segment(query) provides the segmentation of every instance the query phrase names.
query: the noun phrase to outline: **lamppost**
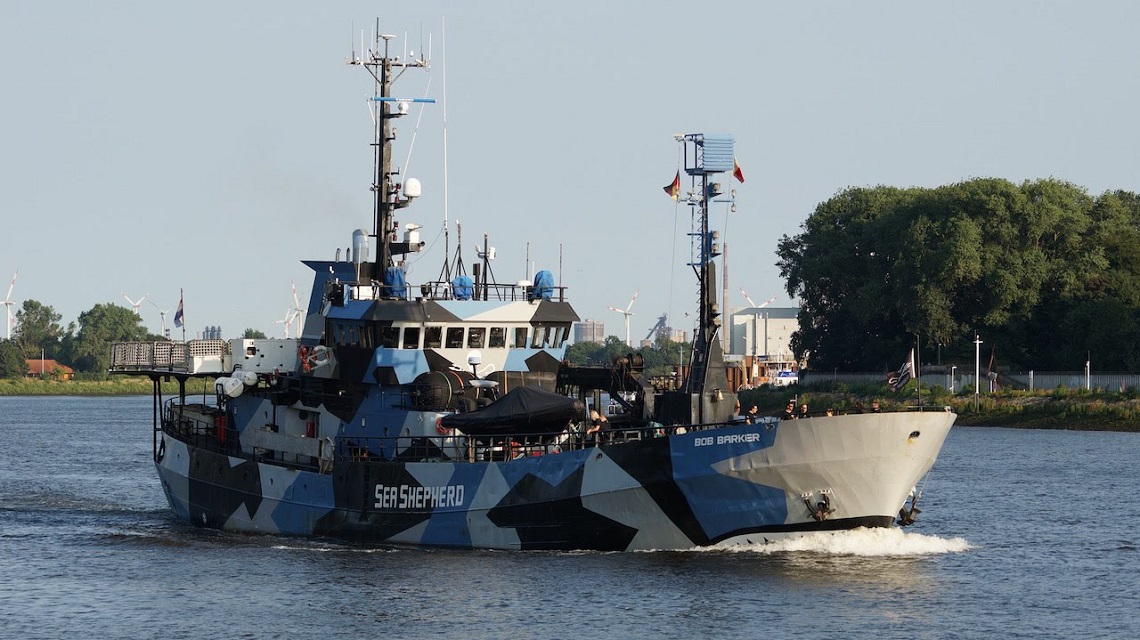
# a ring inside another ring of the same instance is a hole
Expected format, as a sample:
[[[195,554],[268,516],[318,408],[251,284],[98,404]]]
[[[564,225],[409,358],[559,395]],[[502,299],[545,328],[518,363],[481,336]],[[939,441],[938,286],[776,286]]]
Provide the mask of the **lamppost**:
[[[950,377],[949,392],[954,394],[955,381],[955,377],[954,377],[956,369],[956,365],[952,365]]]
[[[1091,351],[1087,356],[1085,367],[1086,391],[1091,389]]]
[[[975,375],[975,411],[977,411],[979,407],[979,403],[980,399],[979,395],[980,391],[980,344],[982,344],[980,337],[976,334],[975,340],[976,352]]]

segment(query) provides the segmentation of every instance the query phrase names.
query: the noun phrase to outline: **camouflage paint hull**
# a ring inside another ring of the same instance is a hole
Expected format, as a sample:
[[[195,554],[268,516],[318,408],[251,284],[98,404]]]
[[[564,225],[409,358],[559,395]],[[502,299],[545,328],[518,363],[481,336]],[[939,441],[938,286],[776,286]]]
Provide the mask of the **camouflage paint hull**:
[[[338,461],[330,473],[303,470],[197,448],[164,433],[161,457],[155,464],[167,497],[177,516],[192,524],[233,531],[302,536],[320,536],[387,544],[461,548],[638,550],[691,548],[724,542],[759,541],[809,531],[890,525],[919,479],[931,468],[955,417],[953,413],[929,412],[852,415],[734,426],[499,462],[454,462]],[[821,522],[814,519],[803,498],[828,492],[834,512]]]

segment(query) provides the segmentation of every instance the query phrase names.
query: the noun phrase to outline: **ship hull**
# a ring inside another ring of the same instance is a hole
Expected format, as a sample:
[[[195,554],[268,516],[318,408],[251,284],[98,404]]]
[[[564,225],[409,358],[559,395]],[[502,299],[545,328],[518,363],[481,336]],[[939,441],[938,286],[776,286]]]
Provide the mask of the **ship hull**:
[[[164,432],[156,468],[173,511],[188,523],[231,531],[298,536],[321,536],[373,543],[436,547],[494,549],[583,549],[606,550],[684,549],[721,543],[756,542],[814,531],[890,525],[918,481],[931,468],[956,416],[947,412],[846,415],[749,425],[741,424],[497,462],[338,460],[331,470],[304,469],[193,446]],[[826,495],[827,513],[811,510]]]

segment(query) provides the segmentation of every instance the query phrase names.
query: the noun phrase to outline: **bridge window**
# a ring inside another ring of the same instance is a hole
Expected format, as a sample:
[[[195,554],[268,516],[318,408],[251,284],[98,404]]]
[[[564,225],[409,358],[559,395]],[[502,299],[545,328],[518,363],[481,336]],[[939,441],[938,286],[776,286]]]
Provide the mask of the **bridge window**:
[[[464,329],[461,327],[452,327],[447,329],[446,336],[446,348],[463,348],[463,337]]]
[[[556,348],[561,348],[567,340],[569,336],[569,326],[559,326],[554,328],[554,341],[552,346]]]
[[[548,326],[537,326],[535,330],[531,344],[532,348],[542,348],[552,346],[553,332],[553,328]]]
[[[341,346],[373,348],[375,343],[373,329],[369,326],[362,326],[357,324],[341,322],[331,324],[330,331],[334,344]]]
[[[480,349],[484,347],[485,335],[485,328],[481,327],[472,327],[468,329],[467,348]]]
[[[399,337],[400,331],[399,327],[388,326],[390,327],[380,327],[380,346],[384,348],[399,348]]]
[[[502,327],[491,327],[489,331],[489,339],[488,348],[502,348],[506,346],[506,328]]]
[[[516,327],[514,330],[514,337],[513,344],[514,348],[527,348],[527,339],[528,327]]]
[[[403,334],[403,349],[415,349],[419,348],[420,332],[420,327],[405,327]]]
[[[429,326],[425,328],[425,348],[440,348],[442,345],[442,339],[443,327],[439,326]]]

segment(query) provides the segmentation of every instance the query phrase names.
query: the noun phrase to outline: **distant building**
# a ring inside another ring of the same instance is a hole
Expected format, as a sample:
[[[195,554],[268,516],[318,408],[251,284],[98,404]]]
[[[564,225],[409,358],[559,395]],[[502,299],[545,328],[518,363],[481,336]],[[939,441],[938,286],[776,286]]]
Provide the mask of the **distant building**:
[[[737,363],[738,373],[729,377],[735,389],[747,385],[773,384],[778,386],[796,382],[799,366],[790,347],[791,334],[798,330],[798,308],[766,308],[751,307],[733,310],[729,317],[730,345],[726,360]]]
[[[798,330],[798,308],[765,308],[747,307],[734,310],[730,316],[730,338],[729,353],[739,355],[767,357],[772,360],[789,361],[793,359],[790,343],[792,333]]]
[[[75,373],[73,369],[65,365],[59,363],[52,359],[25,359],[28,370],[25,378],[32,379],[39,378],[45,376],[61,380],[73,380]]]
[[[573,328],[573,335],[574,343],[578,344],[588,342],[605,343],[605,330],[603,322],[591,319],[586,319],[582,321],[574,323]]]

